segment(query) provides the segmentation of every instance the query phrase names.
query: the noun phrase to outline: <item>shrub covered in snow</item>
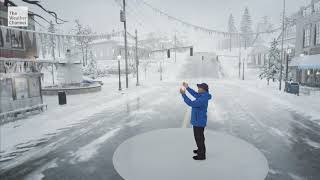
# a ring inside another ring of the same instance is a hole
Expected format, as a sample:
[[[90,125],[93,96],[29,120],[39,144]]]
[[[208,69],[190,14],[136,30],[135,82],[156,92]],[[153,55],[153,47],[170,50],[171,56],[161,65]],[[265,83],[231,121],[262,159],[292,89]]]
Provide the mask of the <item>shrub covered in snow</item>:
[[[87,66],[83,67],[83,73],[84,75],[94,79],[98,77],[98,70],[97,63],[91,51],[90,53],[89,60],[90,60],[89,64]]]

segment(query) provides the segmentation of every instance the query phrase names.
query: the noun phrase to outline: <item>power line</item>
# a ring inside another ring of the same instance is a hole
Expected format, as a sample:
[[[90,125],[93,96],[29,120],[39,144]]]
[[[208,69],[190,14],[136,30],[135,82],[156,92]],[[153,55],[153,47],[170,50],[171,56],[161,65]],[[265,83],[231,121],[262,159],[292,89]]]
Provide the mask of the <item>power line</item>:
[[[0,25],[0,29],[6,29],[18,31],[25,32],[40,34],[51,35],[59,36],[72,37],[83,37],[100,38],[107,38],[115,36],[117,36],[123,32],[124,31],[119,31],[107,34],[89,34],[85,35],[73,34],[67,34],[53,33],[41,31],[29,30],[27,29],[17,28],[6,26]]]
[[[231,32],[222,31],[211,29],[193,24],[181,19],[175,17],[153,6],[149,3],[143,0],[136,0],[139,1],[146,6],[151,9],[155,12],[160,14],[161,15],[165,16],[170,20],[178,22],[187,27],[189,27],[193,28],[197,30],[200,30],[207,33],[211,34],[227,36],[238,36],[251,35],[264,34],[268,34],[273,33],[280,30],[281,29],[280,27],[278,28],[267,31],[258,32],[252,33],[239,33],[235,32],[229,33]]]

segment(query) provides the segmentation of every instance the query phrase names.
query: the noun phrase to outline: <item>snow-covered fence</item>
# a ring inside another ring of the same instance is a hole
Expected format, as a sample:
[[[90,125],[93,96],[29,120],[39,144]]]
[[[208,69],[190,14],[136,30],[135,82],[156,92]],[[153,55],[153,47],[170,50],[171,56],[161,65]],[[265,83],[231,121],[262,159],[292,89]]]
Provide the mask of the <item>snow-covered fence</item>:
[[[303,86],[301,86],[300,89],[301,94],[307,95],[310,96],[320,96],[320,88],[315,88]]]
[[[0,125],[8,120],[13,119],[19,115],[27,113],[36,110],[42,110],[46,105],[43,104],[41,89],[41,73],[12,73],[8,74],[0,74],[0,100],[1,98],[0,105]]]

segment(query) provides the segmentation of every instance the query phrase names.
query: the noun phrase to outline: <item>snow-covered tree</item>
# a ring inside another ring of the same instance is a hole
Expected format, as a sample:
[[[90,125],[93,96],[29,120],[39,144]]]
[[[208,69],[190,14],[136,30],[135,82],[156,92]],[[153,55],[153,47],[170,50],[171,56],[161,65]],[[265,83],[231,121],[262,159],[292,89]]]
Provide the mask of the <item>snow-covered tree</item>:
[[[235,27],[235,22],[234,18],[232,14],[230,14],[228,22],[228,32],[232,33],[237,32],[236,25]]]
[[[268,85],[271,78],[274,82],[277,79],[279,79],[281,70],[281,52],[279,48],[278,47],[278,43],[275,39],[271,44],[271,49],[270,47],[268,59],[265,63],[263,67],[259,76],[261,79],[265,79],[268,81]]]
[[[55,37],[54,35],[50,35],[49,38],[50,39],[47,39],[48,50],[51,54],[52,58],[55,59],[55,48],[56,46]],[[51,20],[48,28],[48,32],[53,33],[57,32],[56,31],[55,25],[54,25],[52,21]]]
[[[98,74],[98,71],[97,62],[91,50],[89,56],[89,61],[90,61],[86,67],[84,67],[83,72],[84,70],[84,75],[88,75],[87,76],[94,79],[97,78]]]
[[[81,51],[82,57],[82,62],[83,66],[86,66],[88,63],[88,57],[89,45],[91,41],[92,43],[92,37],[81,36],[76,38],[76,45],[79,49]],[[90,27],[86,26],[86,27],[81,24],[79,20],[75,20],[75,27],[74,32],[75,30],[76,35],[87,35],[92,34],[92,31]]]
[[[231,13],[228,20],[228,31],[229,33],[233,33],[237,32],[237,29],[235,25],[235,21],[233,16]],[[229,38],[229,42],[230,52],[233,45],[234,46],[233,44],[237,44],[236,43],[238,40],[238,38],[232,37]]]
[[[246,47],[251,46],[252,41],[253,37],[252,32],[253,34],[252,25],[252,21],[251,16],[247,7],[246,7],[244,11],[244,13],[242,17],[240,28],[241,33],[243,34],[242,37],[242,42]]]
[[[270,21],[268,17],[266,16],[265,16],[257,23],[256,28],[256,33],[257,33],[254,38],[253,43],[254,44],[263,44],[268,41],[269,41],[269,34],[262,34],[259,32],[267,32],[273,30],[273,26]]]
[[[256,31],[259,32],[264,32],[271,31],[273,28],[273,26],[271,22],[270,21],[268,16],[264,16],[261,21],[257,23],[257,26]]]
[[[147,72],[148,68],[151,64],[151,61],[149,60],[145,60],[141,62],[145,76],[145,79],[147,79]]]

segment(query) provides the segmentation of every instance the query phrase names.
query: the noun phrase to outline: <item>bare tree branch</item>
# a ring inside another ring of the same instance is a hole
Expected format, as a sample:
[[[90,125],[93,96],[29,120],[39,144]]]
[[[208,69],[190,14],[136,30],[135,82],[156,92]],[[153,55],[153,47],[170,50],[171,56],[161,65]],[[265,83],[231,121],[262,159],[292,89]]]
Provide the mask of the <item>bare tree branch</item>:
[[[4,0],[4,6],[7,6],[8,8],[8,5],[13,6],[18,6],[16,4],[9,0]]]
[[[48,10],[45,8],[40,4],[42,2],[35,0],[20,0],[22,1],[29,4],[35,5],[39,7],[44,11],[50,15],[55,18],[55,22],[58,24],[62,24],[67,21],[64,20],[59,18],[56,12]],[[18,6],[15,3],[10,0],[4,0],[4,5],[7,6]],[[34,14],[34,13],[32,14],[44,20],[49,23],[49,21],[40,15],[38,14]]]
[[[57,15],[57,13],[53,11],[48,10],[45,8],[40,4],[42,2],[38,1],[24,0],[22,0],[23,2],[35,5],[39,7],[43,10],[49,14],[54,17],[57,24],[63,24],[64,22],[68,22],[64,20],[59,18]],[[58,22],[58,20],[60,21],[62,22]]]
[[[49,24],[51,23],[46,19],[40,15],[32,12],[30,12],[27,14],[38,17],[45,21]],[[43,27],[43,25],[42,25],[38,22],[32,17],[31,17],[37,24]]]

